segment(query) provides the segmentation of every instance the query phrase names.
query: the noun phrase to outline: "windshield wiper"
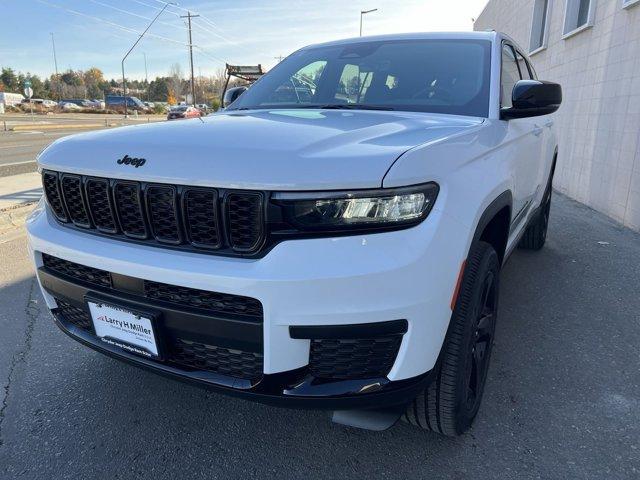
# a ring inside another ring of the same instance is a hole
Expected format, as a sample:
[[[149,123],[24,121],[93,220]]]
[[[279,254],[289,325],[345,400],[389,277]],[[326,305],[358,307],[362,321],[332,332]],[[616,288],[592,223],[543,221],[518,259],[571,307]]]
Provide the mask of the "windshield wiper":
[[[323,104],[319,105],[304,105],[297,108],[320,109],[328,109],[363,110],[378,110],[391,111],[395,109],[391,107],[381,106],[362,104]]]

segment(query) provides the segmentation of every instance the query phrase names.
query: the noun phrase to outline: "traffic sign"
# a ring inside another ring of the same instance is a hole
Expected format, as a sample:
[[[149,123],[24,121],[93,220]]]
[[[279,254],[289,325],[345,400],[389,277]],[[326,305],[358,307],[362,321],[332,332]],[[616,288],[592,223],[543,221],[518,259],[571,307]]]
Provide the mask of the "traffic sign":
[[[30,99],[32,97],[33,93],[33,89],[29,86],[24,88],[24,93],[26,97]]]
[[[30,88],[32,86],[31,81],[30,79],[26,79],[25,81],[24,79],[24,83],[23,85],[25,89],[28,88]]]

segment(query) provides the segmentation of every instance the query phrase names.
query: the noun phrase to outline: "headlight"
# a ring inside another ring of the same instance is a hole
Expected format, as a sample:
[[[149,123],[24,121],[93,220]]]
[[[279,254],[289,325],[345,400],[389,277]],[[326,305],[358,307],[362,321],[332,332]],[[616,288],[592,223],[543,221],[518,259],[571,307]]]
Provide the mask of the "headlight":
[[[352,229],[385,229],[417,224],[427,217],[436,199],[439,189],[437,184],[430,183],[421,185],[394,189],[362,190],[348,192],[278,193],[273,196],[274,202],[282,207],[285,221],[301,230],[313,230],[336,231]]]

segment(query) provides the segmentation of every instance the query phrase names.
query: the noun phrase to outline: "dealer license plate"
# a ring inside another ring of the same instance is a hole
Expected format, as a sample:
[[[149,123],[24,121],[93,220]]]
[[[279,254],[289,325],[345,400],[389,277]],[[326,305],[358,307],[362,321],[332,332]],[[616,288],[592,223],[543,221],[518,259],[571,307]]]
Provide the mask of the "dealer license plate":
[[[133,353],[151,358],[157,358],[159,354],[153,326],[152,319],[140,315],[118,306],[87,301],[90,310],[96,334],[103,342],[116,346]]]

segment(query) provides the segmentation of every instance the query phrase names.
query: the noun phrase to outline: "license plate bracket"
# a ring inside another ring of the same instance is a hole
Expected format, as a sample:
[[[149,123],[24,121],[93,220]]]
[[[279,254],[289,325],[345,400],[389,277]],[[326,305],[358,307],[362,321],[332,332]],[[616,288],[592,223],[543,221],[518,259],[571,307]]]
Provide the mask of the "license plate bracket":
[[[157,335],[158,329],[157,321],[159,316],[157,312],[144,310],[97,297],[86,296],[85,301],[89,309],[96,336],[102,341],[112,346],[116,346],[127,352],[151,359],[159,360],[163,357]]]

